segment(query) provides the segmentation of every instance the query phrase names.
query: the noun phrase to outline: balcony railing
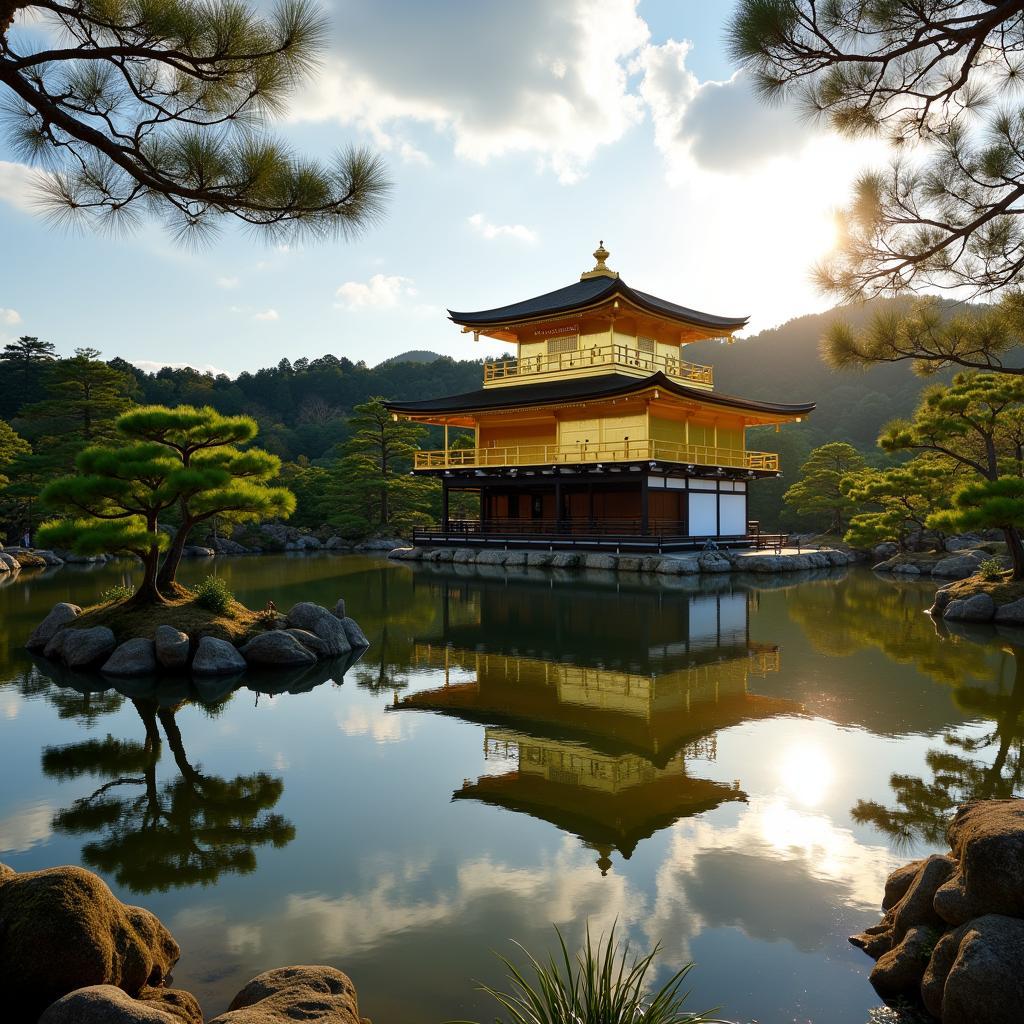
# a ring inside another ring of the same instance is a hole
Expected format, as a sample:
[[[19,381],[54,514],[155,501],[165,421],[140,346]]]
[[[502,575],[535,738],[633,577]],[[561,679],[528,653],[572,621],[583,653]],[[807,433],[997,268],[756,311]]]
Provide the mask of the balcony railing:
[[[484,385],[540,374],[586,369],[594,367],[617,367],[629,369],[639,369],[651,374],[660,371],[689,385],[707,389],[713,388],[713,367],[651,353],[646,353],[620,343],[615,343],[566,352],[537,355],[515,360],[484,362]]]
[[[630,462],[648,460],[706,467],[720,467],[769,472],[778,472],[780,458],[774,453],[644,440],[597,444],[556,445],[552,444],[420,451],[415,453],[415,469],[423,470],[534,466],[569,464]]]

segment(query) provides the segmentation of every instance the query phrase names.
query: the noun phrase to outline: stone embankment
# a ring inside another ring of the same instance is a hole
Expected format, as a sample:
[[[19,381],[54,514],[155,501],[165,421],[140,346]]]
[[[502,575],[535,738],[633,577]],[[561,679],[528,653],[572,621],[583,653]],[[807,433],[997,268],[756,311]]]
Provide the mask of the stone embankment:
[[[96,670],[111,677],[127,678],[188,671],[195,677],[235,675],[250,668],[263,669],[306,668],[321,660],[345,657],[365,650],[370,644],[357,622],[346,614],[345,601],[340,598],[332,611],[311,602],[299,602],[284,615],[267,622],[265,632],[258,632],[238,647],[227,640],[207,635],[191,637],[171,624],[158,625],[152,638],[134,637],[119,643],[113,629],[104,625],[76,629],[75,624],[83,609],[70,603],[58,603],[32,633],[26,645],[27,649],[76,671]]]
[[[893,873],[886,882],[881,922],[849,940],[877,961],[869,979],[885,1000],[920,999],[929,1014],[944,1024],[1018,1024],[1024,1017],[1024,836],[1024,800],[973,801],[960,808],[946,833],[952,852],[912,862]]]
[[[512,567],[551,568],[567,570],[596,570],[646,573],[676,576],[738,572],[755,573],[776,573],[846,566],[856,560],[851,552],[833,549],[807,551],[785,550],[779,554],[750,550],[719,550],[677,554],[646,555],[597,552],[532,551],[489,549],[399,547],[390,552],[389,557],[396,560]]]
[[[194,995],[167,985],[182,950],[168,930],[150,911],[121,903],[97,875],[74,866],[19,873],[0,863],[0,985],[3,991],[2,1019],[11,1024],[149,1024],[204,1024],[204,1014]],[[293,966],[268,971],[251,980],[233,999],[227,1012],[212,1019],[209,1024],[281,1024],[299,1020],[312,1024],[370,1024],[360,1016],[355,988],[347,975],[329,966]]]

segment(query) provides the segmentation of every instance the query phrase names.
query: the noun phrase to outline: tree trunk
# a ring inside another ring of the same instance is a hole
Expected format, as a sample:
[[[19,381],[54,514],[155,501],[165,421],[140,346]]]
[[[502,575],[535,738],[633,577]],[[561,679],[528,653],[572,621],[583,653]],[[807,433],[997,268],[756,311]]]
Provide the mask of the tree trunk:
[[[167,603],[159,588],[157,578],[159,563],[159,549],[154,542],[147,554],[143,557],[144,573],[143,579],[137,588],[135,593],[128,603],[131,606],[142,606]]]
[[[195,523],[183,515],[181,524],[176,532],[168,550],[165,555],[157,579],[157,585],[161,590],[173,595],[180,589],[176,581],[176,575],[187,539]]]
[[[1004,528],[1004,535],[1013,566],[1013,580],[1019,580],[1024,579],[1024,542],[1022,542],[1020,531],[1014,527]]]

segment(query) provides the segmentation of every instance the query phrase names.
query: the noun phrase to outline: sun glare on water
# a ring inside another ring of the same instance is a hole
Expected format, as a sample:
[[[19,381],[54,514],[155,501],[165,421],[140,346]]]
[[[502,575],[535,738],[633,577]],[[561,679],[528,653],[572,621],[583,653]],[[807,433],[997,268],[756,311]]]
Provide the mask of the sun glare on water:
[[[794,801],[805,807],[815,807],[822,803],[833,781],[834,769],[826,752],[817,744],[797,743],[790,746],[783,754],[778,766],[778,775],[783,789]]]

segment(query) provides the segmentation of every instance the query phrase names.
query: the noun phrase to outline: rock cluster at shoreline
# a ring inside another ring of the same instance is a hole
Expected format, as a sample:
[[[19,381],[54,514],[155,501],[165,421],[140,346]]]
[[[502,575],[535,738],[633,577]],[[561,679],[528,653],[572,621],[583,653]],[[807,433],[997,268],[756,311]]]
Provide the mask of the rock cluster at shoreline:
[[[882,922],[849,940],[877,961],[869,978],[883,999],[920,998],[929,1014],[944,1024],[1020,1024],[1024,1010],[1024,860],[1024,799],[969,802],[960,808],[946,832],[952,852],[912,862],[893,873],[886,882]]]
[[[157,1024],[203,1024],[204,1016],[198,1001],[187,991],[168,987],[169,977],[182,952],[168,929],[148,910],[123,904],[97,875],[73,865],[19,874],[0,863],[0,985],[3,991],[3,1019],[14,1024]],[[360,1016],[355,986],[345,974],[330,966],[292,966],[266,971],[247,983],[233,999],[227,1012],[212,1019],[209,1024],[280,1024],[300,1020],[313,1024],[371,1024]]]
[[[512,567],[549,568],[567,570],[594,570],[656,574],[676,576],[738,572],[767,573],[802,571],[850,565],[855,559],[851,553],[835,549],[822,549],[814,551],[773,553],[753,550],[717,550],[688,553],[652,555],[562,551],[443,548],[400,547],[390,551],[389,557],[396,560]]]
[[[299,602],[262,633],[257,633],[239,647],[226,640],[207,635],[191,637],[171,624],[158,625],[152,638],[134,637],[119,643],[113,630],[104,624],[81,629],[75,625],[83,609],[71,603],[58,603],[32,633],[26,644],[28,650],[75,671],[97,670],[114,678],[144,677],[163,673],[190,672],[195,677],[228,676],[250,669],[290,669],[311,667],[321,660],[350,656],[366,649],[370,644],[358,623],[346,613],[344,598],[338,600],[333,611],[311,602]]]

